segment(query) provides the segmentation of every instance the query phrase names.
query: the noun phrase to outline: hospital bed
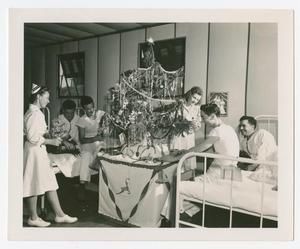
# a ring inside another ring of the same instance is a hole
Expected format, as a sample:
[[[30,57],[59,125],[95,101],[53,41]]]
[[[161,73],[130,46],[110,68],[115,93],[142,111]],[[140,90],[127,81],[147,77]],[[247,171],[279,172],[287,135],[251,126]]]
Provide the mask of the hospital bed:
[[[49,158],[55,174],[62,173],[64,176],[69,177],[74,177],[79,176],[80,170],[80,156],[74,155],[70,153],[60,154],[53,154],[49,153]],[[42,109],[43,112],[45,116],[48,131],[50,131],[51,123],[51,118],[50,111],[48,107]],[[80,114],[82,110],[81,108],[77,108],[76,111],[77,115],[81,115]]]
[[[61,173],[66,177],[72,178],[73,177],[79,176],[80,172],[80,156],[69,153],[61,154],[55,154],[49,153],[49,158],[55,174]],[[47,125],[47,129],[50,130],[51,122],[51,116],[48,107],[42,109],[43,113],[44,113]],[[77,115],[82,116],[83,112],[82,108],[77,108],[75,112],[76,112]]]
[[[175,227],[185,226],[194,227],[205,227],[207,218],[206,213],[206,208],[213,207],[229,211],[229,227],[233,227],[233,213],[239,213],[248,215],[259,218],[259,227],[262,228],[265,220],[271,220],[277,222],[278,213],[277,206],[277,178],[274,182],[274,175],[270,174],[270,170],[277,173],[277,162],[273,161],[261,161],[244,158],[235,158],[222,155],[207,153],[200,153],[192,152],[183,156],[178,164],[177,171],[177,180],[175,212]],[[236,167],[228,167],[220,168],[220,179],[211,182],[207,174],[208,163],[208,159],[226,159],[238,162],[256,164],[260,164],[260,171],[247,171],[241,170]],[[182,168],[184,161],[192,157],[202,158],[204,165],[204,174],[195,181],[182,181]],[[180,214],[184,201],[195,203],[200,207],[202,218],[200,223],[196,224],[186,221],[180,219]],[[263,115],[255,117],[259,127],[267,130],[272,133],[277,141],[278,127],[277,117],[272,115]]]
[[[272,183],[268,183],[267,177],[263,177],[267,175],[267,167],[276,167],[277,163],[269,161],[255,161],[251,159],[230,157],[209,153],[201,153],[191,152],[182,157],[177,168],[177,181],[176,204],[176,211],[175,224],[177,228],[181,224],[194,227],[205,227],[205,210],[207,206],[211,206],[229,210],[229,227],[232,227],[232,218],[233,212],[237,212],[258,217],[260,218],[260,227],[263,227],[263,220],[266,219],[277,221],[277,191],[273,190],[276,184]],[[261,173],[262,175],[261,179],[266,179],[259,182],[251,179],[251,175],[256,173],[252,171],[244,171],[234,167],[220,169],[221,178],[213,181],[208,180],[207,167],[207,158],[230,160],[247,163],[257,163],[263,165]],[[181,169],[185,160],[192,157],[199,157],[204,158],[204,174],[199,181],[181,181]],[[180,220],[180,201],[188,201],[201,204],[202,212],[202,222],[201,226]],[[240,171],[240,173],[234,173]]]

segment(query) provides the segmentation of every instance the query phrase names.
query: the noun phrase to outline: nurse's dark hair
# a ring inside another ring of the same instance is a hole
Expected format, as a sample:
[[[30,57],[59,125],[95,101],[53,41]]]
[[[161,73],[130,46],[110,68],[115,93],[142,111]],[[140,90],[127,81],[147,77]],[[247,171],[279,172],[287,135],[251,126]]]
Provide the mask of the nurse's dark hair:
[[[201,96],[203,95],[203,90],[199,87],[193,87],[188,91],[184,94],[184,97],[187,102],[188,101],[192,95],[197,94]]]
[[[244,115],[246,116],[242,116],[239,121],[241,122],[245,120],[247,120],[249,124],[254,126],[255,129],[257,125],[257,120],[252,116],[248,116]]]
[[[94,102],[92,98],[93,97],[88,96],[84,96],[82,97],[81,98],[81,102],[80,100],[81,105],[83,108],[87,105],[92,103],[94,106]]]
[[[33,94],[30,95],[29,102],[32,104],[36,102],[37,98],[38,95],[42,95],[47,92],[49,92],[49,89],[46,87],[41,87],[41,89],[37,92]]]
[[[208,116],[213,115],[211,114],[215,114],[218,118],[220,115],[220,110],[218,106],[214,103],[211,103],[207,104],[201,105],[200,109]]]
[[[73,100],[69,99],[68,99],[64,101],[62,105],[62,109],[65,110],[75,110],[76,108],[76,104]]]

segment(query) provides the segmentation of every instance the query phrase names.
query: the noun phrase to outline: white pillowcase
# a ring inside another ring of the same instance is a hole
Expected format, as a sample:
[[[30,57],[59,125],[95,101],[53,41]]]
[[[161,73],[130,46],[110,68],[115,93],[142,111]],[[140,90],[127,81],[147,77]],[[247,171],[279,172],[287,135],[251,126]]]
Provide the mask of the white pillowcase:
[[[277,166],[260,165],[249,177],[251,180],[259,182],[264,182],[268,184],[275,185],[277,185]]]

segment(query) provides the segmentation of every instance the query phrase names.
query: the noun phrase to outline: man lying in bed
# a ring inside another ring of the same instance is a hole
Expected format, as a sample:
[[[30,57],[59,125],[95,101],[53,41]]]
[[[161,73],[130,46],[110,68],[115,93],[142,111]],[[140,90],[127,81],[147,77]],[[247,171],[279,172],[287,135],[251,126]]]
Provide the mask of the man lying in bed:
[[[203,120],[209,129],[211,129],[209,133],[205,142],[201,146],[201,151],[212,146],[213,146],[214,152],[218,154],[234,157],[239,157],[239,142],[238,137],[236,133],[232,127],[224,123],[220,118],[220,111],[219,107],[215,104],[206,104],[201,106],[201,115]],[[215,159],[210,166],[206,173],[207,181],[210,182],[215,180],[221,178],[222,170],[223,167],[230,166],[236,167],[236,162],[231,160],[219,159]],[[187,181],[181,182],[181,188],[180,193],[182,194],[189,195],[190,190],[197,187],[198,183],[196,182],[204,180],[202,175],[195,178],[195,182]],[[184,202],[180,212],[184,211],[187,215],[192,216],[200,210],[200,208],[189,202]],[[211,141],[215,141],[212,144]]]

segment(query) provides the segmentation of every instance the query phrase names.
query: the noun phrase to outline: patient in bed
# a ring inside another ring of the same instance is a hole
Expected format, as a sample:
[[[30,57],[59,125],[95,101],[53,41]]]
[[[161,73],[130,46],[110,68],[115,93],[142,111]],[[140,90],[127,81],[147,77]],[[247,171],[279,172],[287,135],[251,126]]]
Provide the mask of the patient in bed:
[[[254,160],[271,161],[277,161],[277,147],[276,142],[274,137],[271,133],[266,130],[257,127],[257,122],[255,118],[251,116],[244,116],[240,118],[240,122],[239,126],[241,134],[240,143],[241,150],[239,155],[242,157],[250,158]],[[251,164],[239,163],[238,166],[242,169],[250,171],[256,171],[249,177],[256,181],[262,181],[265,177],[264,181],[268,183],[276,185],[277,183],[277,167],[273,166],[262,165],[256,164]],[[262,172],[264,167],[265,172]],[[277,190],[277,187],[273,188]]]
[[[220,118],[220,111],[219,107],[215,104],[206,104],[201,106],[201,115],[203,120],[209,129],[211,129],[208,134],[207,139],[202,146],[206,146],[208,147],[213,146],[214,152],[218,154],[234,157],[239,157],[239,142],[238,137],[236,133],[232,127],[224,123]],[[237,167],[236,161],[229,160],[223,159],[215,159],[210,166],[206,173],[206,182],[212,182],[221,178],[223,170],[228,167]],[[195,178],[196,182],[186,181],[182,181],[181,186],[180,193],[182,194],[189,195],[189,191],[190,187],[194,185],[194,188],[197,188],[198,181],[203,181],[205,175],[202,175]],[[181,202],[181,212],[185,212],[190,217],[197,213],[201,209],[190,202],[184,201],[184,203]],[[213,143],[213,144],[209,141],[217,141]]]
[[[241,149],[240,156],[250,158],[256,160],[277,161],[277,147],[276,142],[274,137],[271,133],[266,130],[257,127],[257,122],[255,118],[250,116],[244,116],[240,118],[240,122],[239,126],[241,134],[240,143]],[[245,164],[239,164],[239,168],[240,167],[245,170],[251,170],[249,171],[255,170],[258,166],[257,164],[253,164],[249,165]]]

